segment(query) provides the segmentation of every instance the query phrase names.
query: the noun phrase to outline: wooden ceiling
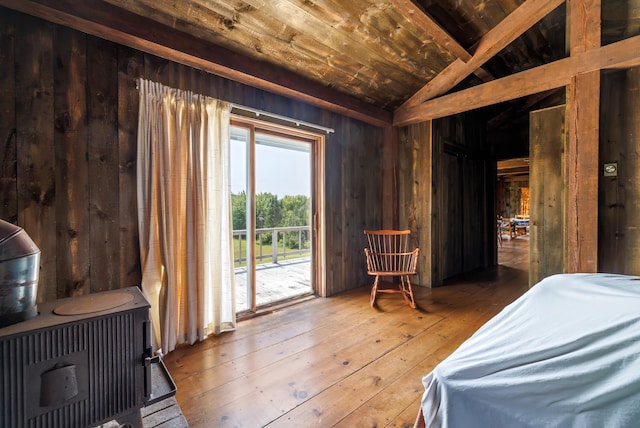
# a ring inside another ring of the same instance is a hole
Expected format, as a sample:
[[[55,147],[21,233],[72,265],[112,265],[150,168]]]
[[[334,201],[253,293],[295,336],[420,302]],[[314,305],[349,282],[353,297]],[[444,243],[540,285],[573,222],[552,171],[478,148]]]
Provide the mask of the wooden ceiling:
[[[184,1],[163,0],[105,0],[115,6],[263,62],[270,63],[384,109],[394,110],[457,60],[468,61],[484,36],[521,5],[525,0],[475,0],[469,1],[447,0],[414,2],[407,0],[207,0]],[[565,55],[565,9],[562,1],[536,1],[542,19],[538,22],[530,20],[524,25],[532,25],[483,67],[461,84],[468,86],[558,59]]]
[[[512,180],[517,179],[528,178],[530,166],[529,168],[530,163],[529,158],[515,158],[513,159],[503,160],[497,162],[497,174],[498,178],[505,180]]]
[[[595,55],[571,58],[566,40],[567,4],[561,0],[169,0],[0,0],[0,4],[257,87],[297,99],[381,126],[402,125],[445,115],[477,107],[559,88],[577,74],[622,64],[629,66],[639,62],[640,0],[579,0],[589,8],[601,8],[601,45],[614,44],[610,49],[594,49]]]

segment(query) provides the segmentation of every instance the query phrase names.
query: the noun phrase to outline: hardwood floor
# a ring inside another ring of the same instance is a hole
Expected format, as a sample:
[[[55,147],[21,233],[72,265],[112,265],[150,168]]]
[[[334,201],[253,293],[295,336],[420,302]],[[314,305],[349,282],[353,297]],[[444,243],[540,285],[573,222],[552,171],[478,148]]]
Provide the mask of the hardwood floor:
[[[191,427],[335,427],[412,427],[417,414],[423,389],[420,379],[454,350],[480,326],[528,289],[528,240],[504,241],[500,253],[500,265],[492,270],[468,275],[451,281],[445,286],[432,289],[414,287],[418,309],[411,310],[397,294],[379,296],[377,309],[369,308],[369,285],[328,299],[315,299],[263,316],[241,322],[237,330],[173,352],[164,359],[177,385],[176,398]]]

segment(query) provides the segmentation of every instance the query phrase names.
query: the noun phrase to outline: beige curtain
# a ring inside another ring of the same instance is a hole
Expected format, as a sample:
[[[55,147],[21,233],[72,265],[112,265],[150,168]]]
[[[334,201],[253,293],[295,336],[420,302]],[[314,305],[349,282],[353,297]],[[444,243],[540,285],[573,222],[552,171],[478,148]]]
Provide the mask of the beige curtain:
[[[160,84],[142,79],[138,81],[140,96],[137,165],[138,216],[142,272],[142,290],[152,306],[151,315],[155,342],[153,347],[167,353],[174,349],[177,344],[204,339],[207,335],[235,328],[235,311],[229,163],[229,104],[212,98],[166,87]]]

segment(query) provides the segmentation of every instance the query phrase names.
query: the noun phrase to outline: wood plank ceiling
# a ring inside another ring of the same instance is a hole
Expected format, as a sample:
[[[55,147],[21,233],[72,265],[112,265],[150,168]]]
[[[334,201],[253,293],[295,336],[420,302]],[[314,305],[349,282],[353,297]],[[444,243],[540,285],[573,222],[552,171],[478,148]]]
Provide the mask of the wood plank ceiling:
[[[357,0],[95,0],[86,3],[69,0],[0,0],[0,4],[211,72],[382,126],[406,124],[430,118],[423,112],[434,107],[426,101],[518,73],[569,57],[566,39],[566,2],[562,0]],[[635,37],[625,48],[637,49],[640,32],[640,0],[579,0],[587,7],[601,7],[602,46]],[[614,48],[603,54],[596,67],[626,60]],[[532,87],[524,96],[558,87],[564,82],[559,80],[545,88]],[[631,64],[637,62],[638,53],[631,53]],[[501,94],[496,100],[513,99]],[[583,65],[587,60],[574,60]],[[570,61],[567,66],[579,67]]]
[[[202,0],[178,2],[171,0],[106,0],[111,4],[258,60],[273,64],[385,109],[394,110],[457,60],[468,61],[482,37],[515,10],[524,0],[478,0],[466,1],[448,0],[412,2],[408,0],[230,0]],[[564,32],[565,12],[561,1],[543,2],[538,3],[554,4],[553,11],[503,50],[479,72],[461,83],[467,86],[542,64],[564,56],[565,49]]]

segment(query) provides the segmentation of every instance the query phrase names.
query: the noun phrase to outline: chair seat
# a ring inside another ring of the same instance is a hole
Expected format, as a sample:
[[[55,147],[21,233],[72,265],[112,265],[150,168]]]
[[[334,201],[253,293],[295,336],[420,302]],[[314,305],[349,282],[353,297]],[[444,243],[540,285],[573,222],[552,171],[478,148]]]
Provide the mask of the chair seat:
[[[411,275],[415,275],[416,273],[417,272],[409,271],[387,271],[382,270],[378,271],[372,271],[367,273],[372,276],[376,275],[379,276],[392,276]]]

